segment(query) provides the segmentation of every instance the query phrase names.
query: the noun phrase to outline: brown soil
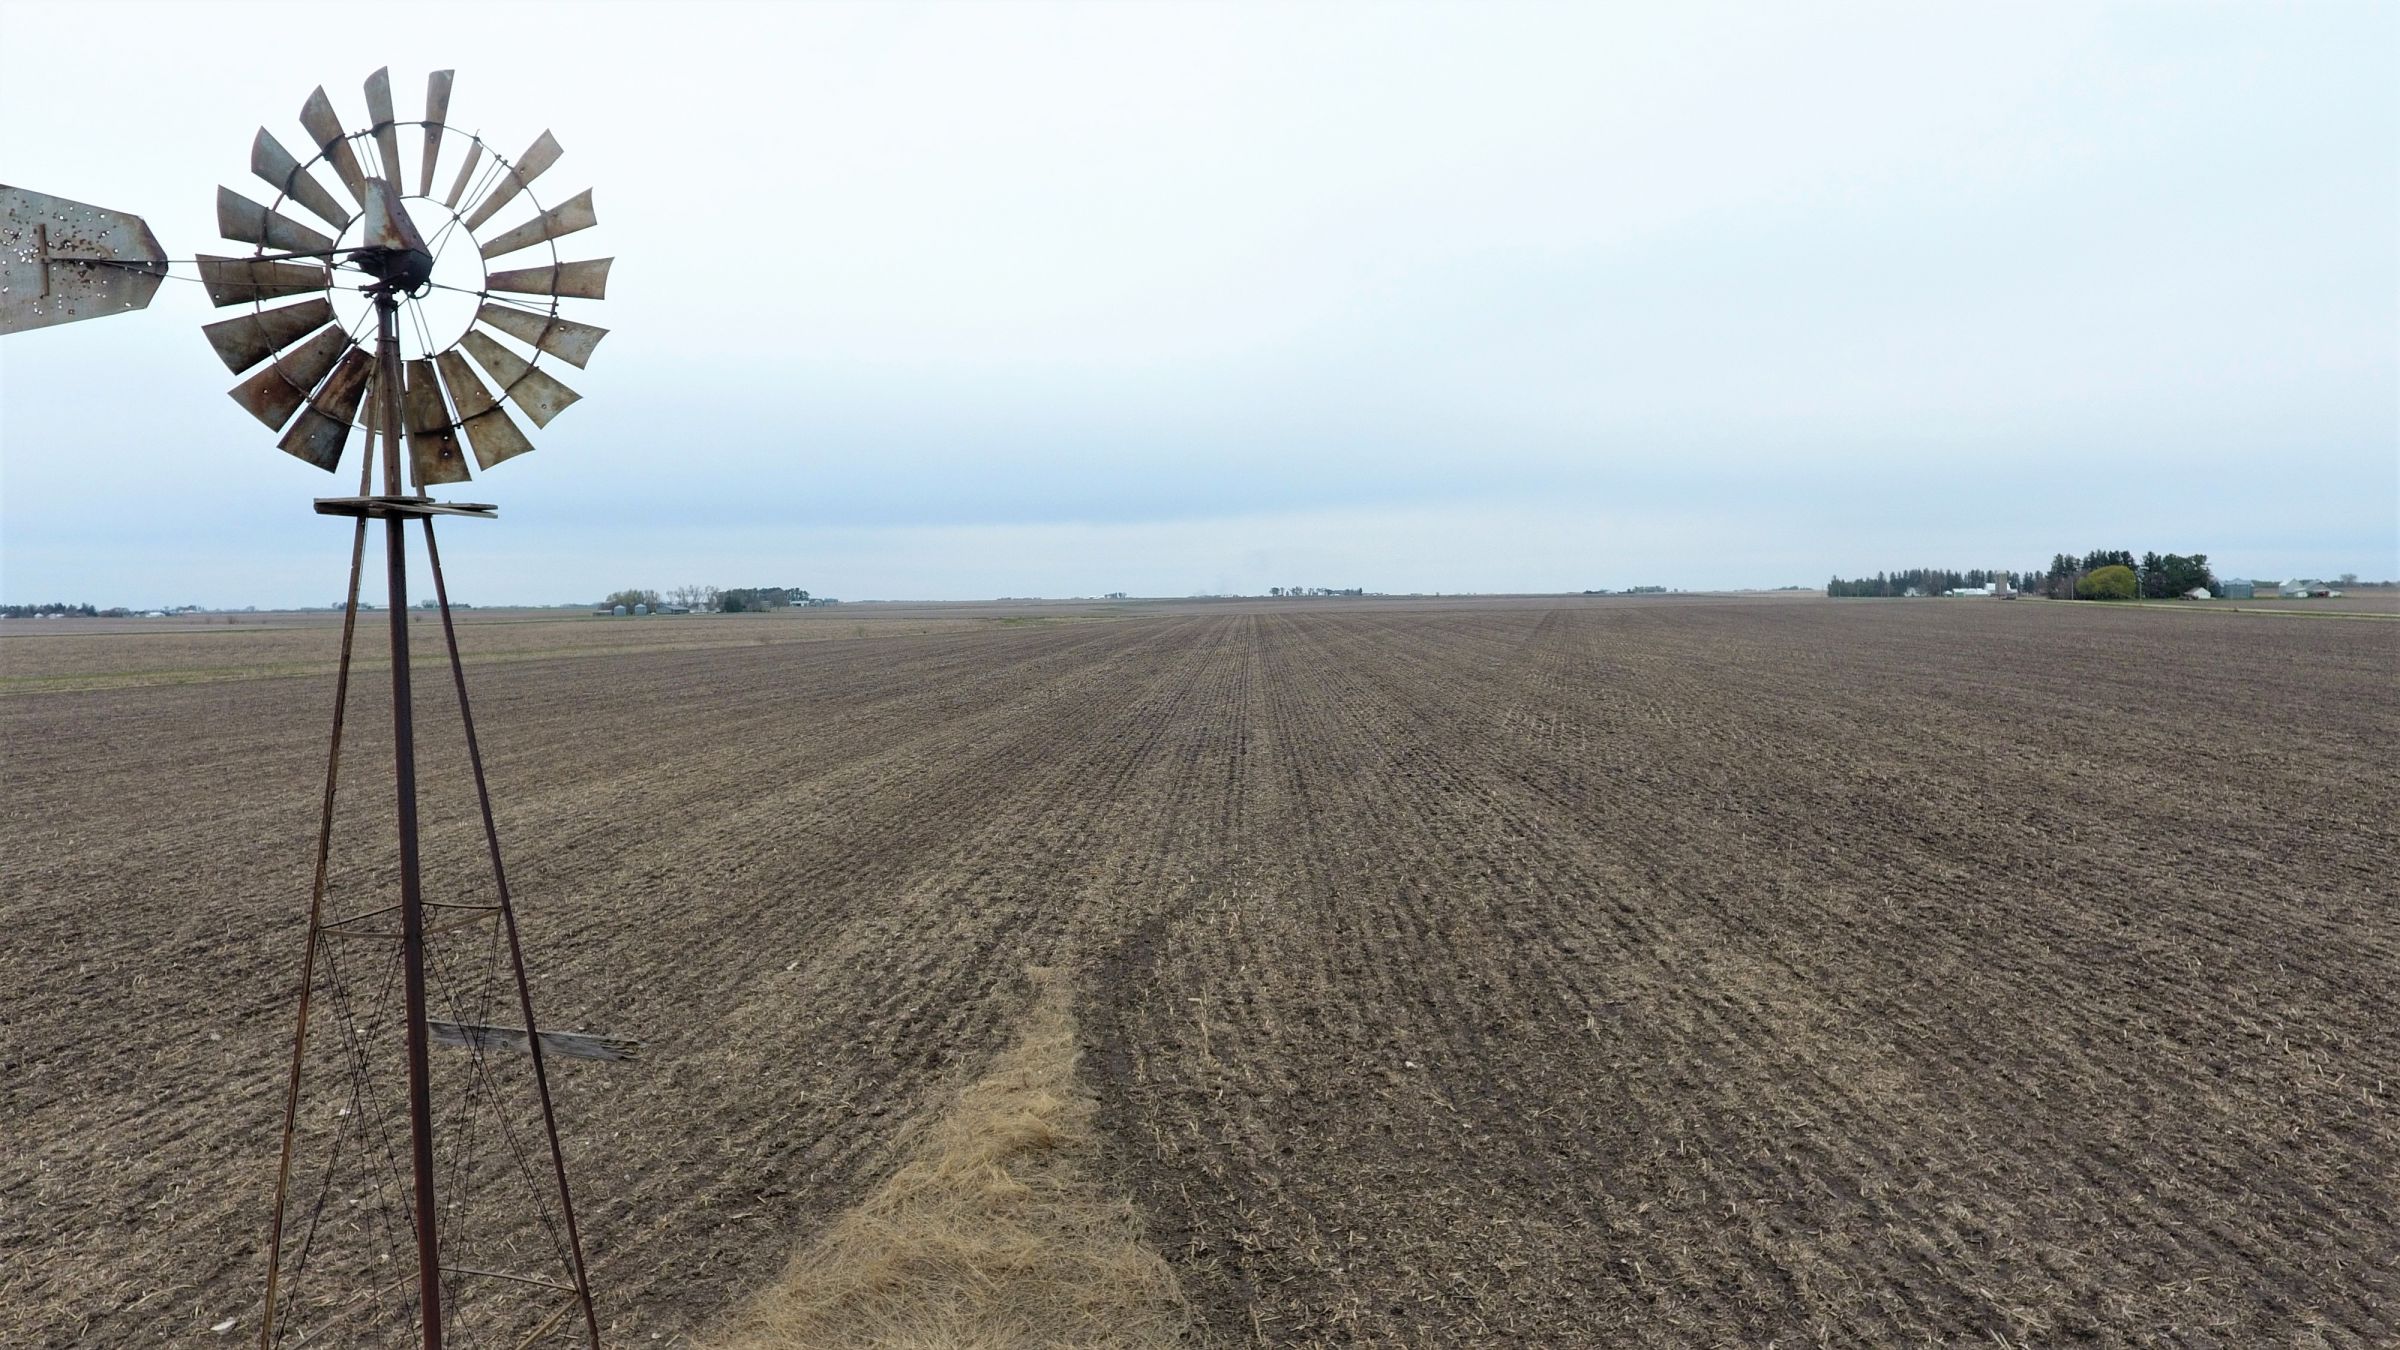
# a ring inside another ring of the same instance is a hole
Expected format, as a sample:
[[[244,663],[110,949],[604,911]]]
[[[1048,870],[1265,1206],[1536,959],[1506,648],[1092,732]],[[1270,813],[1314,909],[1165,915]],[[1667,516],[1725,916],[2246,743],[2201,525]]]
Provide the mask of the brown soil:
[[[638,1063],[562,1065],[558,1096],[610,1344],[674,1343],[705,1333],[906,1164],[911,1124],[937,1119],[1008,1045],[1025,1008],[1024,967],[1057,964],[1073,991],[1105,1185],[1130,1199],[1212,1336],[1236,1343],[2385,1345],[2400,1337],[2400,918],[2390,877],[2400,873],[2400,625],[2063,605],[1712,600],[1183,606],[1113,622],[970,623],[889,637],[553,656],[529,649],[470,671],[546,1021],[644,1038]],[[24,688],[0,697],[0,1135],[0,1343],[115,1345],[251,1336],[330,687],[319,675],[247,676],[112,689]],[[388,715],[370,678],[357,711],[337,907],[387,903]],[[480,853],[444,686],[423,679],[428,877],[464,888]],[[44,661],[48,677],[161,665],[103,655]]]

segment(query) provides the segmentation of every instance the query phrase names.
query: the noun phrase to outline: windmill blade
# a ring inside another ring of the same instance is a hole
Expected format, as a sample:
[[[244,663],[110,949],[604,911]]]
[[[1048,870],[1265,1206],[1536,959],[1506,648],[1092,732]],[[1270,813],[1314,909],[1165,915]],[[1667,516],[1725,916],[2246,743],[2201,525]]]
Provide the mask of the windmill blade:
[[[335,316],[329,301],[321,297],[290,306],[244,315],[204,326],[202,330],[229,370],[239,374],[304,335],[332,321]]]
[[[375,364],[373,356],[354,346],[279,442],[279,448],[331,473],[337,467],[364,389]]]
[[[406,361],[402,392],[403,420],[411,457],[412,479],[420,489],[436,484],[468,481],[470,475],[452,427],[432,360]]]
[[[312,93],[300,113],[300,121],[331,164],[354,198],[363,204],[365,177],[323,87],[319,86]]]
[[[531,294],[543,294],[574,298],[604,299],[607,278],[613,257],[492,273],[486,280],[486,290]]]
[[[368,106],[371,129],[375,137],[382,165],[381,177],[390,185],[397,196],[401,191],[398,141],[388,66],[373,72],[364,83],[364,91]]]
[[[218,191],[217,206],[218,226],[223,237],[281,251],[319,253],[331,253],[337,247],[334,239],[221,186]]]
[[[265,129],[261,127],[252,147],[251,168],[255,175],[338,230],[345,228],[352,217],[321,184],[305,171],[295,158]]]
[[[430,197],[447,115],[454,75],[454,70],[437,70],[428,75],[423,133],[424,137],[419,196]]]
[[[196,260],[206,292],[216,307],[327,290],[330,286],[330,270],[324,265],[199,255]]]
[[[561,157],[563,150],[546,129],[508,172],[504,173],[492,192],[463,222],[470,232],[481,227],[488,219],[534,181]]]
[[[462,165],[444,202],[445,208],[454,210],[471,179],[483,153],[484,148],[478,139],[470,142],[468,157]]]
[[[541,428],[556,416],[581,396],[509,350],[487,334],[471,327],[460,343],[501,387],[502,397],[514,401]]]
[[[305,343],[229,391],[231,397],[271,429],[281,429],[353,345],[338,322],[328,323]]]
[[[534,448],[474,373],[465,356],[454,350],[446,350],[434,358],[451,401],[459,414],[477,462],[484,471],[505,460]]]
[[[476,320],[517,338],[532,346],[581,368],[586,366],[598,341],[608,333],[606,329],[550,315],[486,301],[479,309]]]
[[[481,247],[482,256],[488,259],[596,226],[591,190],[587,189],[575,197],[499,236]]]

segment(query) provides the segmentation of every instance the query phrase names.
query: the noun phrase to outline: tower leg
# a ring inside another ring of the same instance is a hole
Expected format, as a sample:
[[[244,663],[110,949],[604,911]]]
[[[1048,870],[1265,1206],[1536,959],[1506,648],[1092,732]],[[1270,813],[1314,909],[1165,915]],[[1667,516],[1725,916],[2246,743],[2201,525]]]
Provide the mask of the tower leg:
[[[569,1271],[591,1350],[600,1350],[600,1335],[547,1074],[543,1045],[536,1019],[510,892],[503,863],[489,789],[467,691],[463,666],[431,517],[423,520],[424,539],[482,820],[521,1013],[568,1246]]]
[[[396,515],[385,518],[390,632],[405,1029],[419,1298],[424,1350],[441,1350],[442,1315],[424,961],[424,925],[420,867],[407,597],[405,521]],[[395,298],[378,292],[380,420],[383,424],[387,494],[401,495],[400,367]]]
[[[268,1262],[260,1332],[260,1350],[270,1350],[275,1343],[278,1292],[296,1131],[328,875],[331,842],[368,521],[362,516],[356,526],[346,595],[334,707],[301,978],[297,993],[298,1013],[284,1111],[268,1246]],[[367,479],[362,475],[361,496],[366,494]]]

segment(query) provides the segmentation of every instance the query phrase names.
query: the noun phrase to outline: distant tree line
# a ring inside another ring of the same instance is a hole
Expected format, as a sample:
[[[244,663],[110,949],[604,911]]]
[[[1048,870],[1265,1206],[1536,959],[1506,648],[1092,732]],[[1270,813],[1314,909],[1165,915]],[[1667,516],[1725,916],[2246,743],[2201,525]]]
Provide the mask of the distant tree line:
[[[1362,587],[1338,588],[1291,586],[1270,586],[1269,595],[1276,597],[1356,597],[1365,595]]]
[[[2183,555],[2150,552],[2138,555],[2123,549],[2094,549],[2081,555],[2057,553],[2047,566],[2021,572],[1974,569],[1908,568],[1855,579],[1834,578],[1828,583],[1826,594],[1837,597],[1937,596],[1954,589],[1976,589],[1996,583],[2031,594],[2063,599],[2174,598],[2202,588],[2215,595],[2223,593],[2203,554]]]
[[[89,603],[48,602],[37,604],[16,604],[0,605],[0,616],[12,618],[63,617],[102,617],[119,618],[131,616],[132,611],[121,607],[102,610]]]
[[[792,607],[802,607],[831,601],[821,601],[804,588],[788,587],[729,588],[716,593],[716,608],[723,612],[757,612]]]
[[[2129,550],[2092,550],[2080,556],[2064,553],[2055,554],[2049,565],[2024,588],[2054,598],[2120,599],[2137,597],[2158,599],[2179,597],[2198,589],[2220,596],[2223,588],[2210,570],[2206,554],[2181,555],[2146,552],[2138,558]],[[2128,577],[2100,575],[2120,568]]]
[[[678,586],[665,594],[650,588],[628,588],[613,592],[599,603],[604,609],[622,605],[630,611],[636,604],[647,605],[653,613],[668,605],[695,612],[759,612],[790,607],[836,604],[832,598],[814,596],[804,588],[779,586],[730,588],[702,585]]]
[[[1825,594],[1834,597],[1902,597],[1914,593],[1918,595],[1939,595],[1953,589],[1978,588],[2004,580],[2012,588],[2019,586],[2020,574],[1981,569],[1957,570],[1919,567],[1879,573],[1874,576],[1855,579],[1831,578]]]

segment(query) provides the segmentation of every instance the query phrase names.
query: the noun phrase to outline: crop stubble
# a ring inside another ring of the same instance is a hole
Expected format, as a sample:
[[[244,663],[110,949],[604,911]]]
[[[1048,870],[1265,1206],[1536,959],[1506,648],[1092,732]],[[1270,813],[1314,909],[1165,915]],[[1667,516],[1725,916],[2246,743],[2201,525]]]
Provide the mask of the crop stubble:
[[[1233,1341],[1690,1344],[1721,1340],[2383,1344],[2400,1332],[2396,855],[2394,627],[2035,605],[1779,602],[1221,606],[1107,623],[508,662],[471,671],[547,1019],[645,1037],[639,1066],[566,1065],[560,1095],[606,1320],[623,1341],[703,1329],[896,1165],[901,1138],[1007,1042],[1034,964],[1071,971],[1107,1159],[1212,1330]],[[0,697],[7,751],[0,1049],[12,1146],[0,1161],[0,1341],[168,1340],[251,1310],[326,701],[321,678]],[[389,880],[382,713],[368,680],[342,837],[363,851],[336,898],[362,902]],[[479,847],[436,685],[426,723],[430,874],[471,876]]]

